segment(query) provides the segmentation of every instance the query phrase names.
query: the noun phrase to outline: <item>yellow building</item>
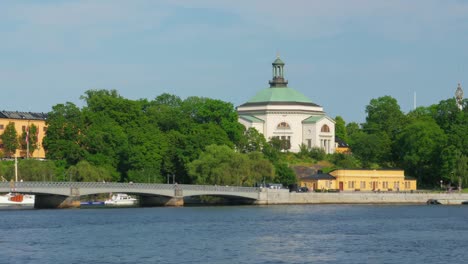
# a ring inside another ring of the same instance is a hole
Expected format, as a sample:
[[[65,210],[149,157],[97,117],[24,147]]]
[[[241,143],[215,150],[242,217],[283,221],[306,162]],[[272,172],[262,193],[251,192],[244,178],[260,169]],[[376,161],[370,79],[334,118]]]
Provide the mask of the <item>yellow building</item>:
[[[43,113],[22,112],[4,111],[0,111],[0,135],[4,133],[5,129],[9,123],[14,123],[15,128],[19,139],[23,136],[23,132],[28,130],[28,126],[29,127],[34,124],[37,128],[37,149],[30,149],[30,158],[45,158],[45,152],[42,146],[42,142],[45,135],[47,129],[46,124],[47,114]],[[27,157],[27,153],[26,149],[21,149],[21,147],[15,153],[17,157]],[[4,148],[3,143],[0,138],[0,151],[4,154]]]
[[[416,190],[416,180],[411,178],[405,177],[403,170],[371,170],[357,169],[353,170],[345,169],[339,169],[326,174],[321,173],[313,175],[300,179],[300,186],[305,186],[312,190],[326,190],[330,189],[344,191],[380,191],[384,192],[393,191],[412,191]]]

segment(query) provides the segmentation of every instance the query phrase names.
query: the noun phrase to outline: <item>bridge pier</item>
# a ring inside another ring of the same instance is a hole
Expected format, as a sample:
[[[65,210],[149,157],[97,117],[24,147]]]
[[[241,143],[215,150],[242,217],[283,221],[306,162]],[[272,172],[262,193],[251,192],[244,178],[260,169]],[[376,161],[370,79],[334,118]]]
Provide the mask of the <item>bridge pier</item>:
[[[79,196],[73,196],[51,195],[36,195],[35,198],[34,208],[39,209],[46,209],[69,208],[79,208],[80,206],[80,201]]]
[[[40,194],[35,196],[34,208],[41,209],[54,209],[59,208],[57,209],[70,208],[80,208],[80,195],[79,188],[74,187],[70,187],[70,196],[60,195],[52,195]]]

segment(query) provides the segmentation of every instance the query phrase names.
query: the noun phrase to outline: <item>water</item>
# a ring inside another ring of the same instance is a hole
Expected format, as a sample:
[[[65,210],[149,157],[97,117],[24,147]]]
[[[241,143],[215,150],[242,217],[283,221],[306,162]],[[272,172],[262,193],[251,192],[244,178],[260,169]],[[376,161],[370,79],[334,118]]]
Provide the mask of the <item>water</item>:
[[[0,263],[162,263],[426,263],[466,263],[468,259],[468,206],[376,205],[290,205],[286,206],[248,206],[216,207],[82,209],[62,210],[22,210],[0,209]]]

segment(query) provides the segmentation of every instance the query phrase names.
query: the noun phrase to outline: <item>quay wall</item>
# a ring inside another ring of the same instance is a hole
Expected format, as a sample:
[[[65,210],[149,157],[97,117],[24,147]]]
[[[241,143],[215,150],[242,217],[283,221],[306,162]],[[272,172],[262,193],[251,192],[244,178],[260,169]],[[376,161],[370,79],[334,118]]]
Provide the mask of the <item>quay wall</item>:
[[[256,204],[272,205],[275,204],[406,204],[425,204],[430,199],[438,200],[441,204],[452,205],[461,204],[464,202],[468,202],[468,194],[460,193],[424,193],[382,192],[378,193],[370,192],[350,192],[328,193],[322,193],[308,192],[302,193],[290,192],[287,190],[263,189],[259,194],[259,199]]]

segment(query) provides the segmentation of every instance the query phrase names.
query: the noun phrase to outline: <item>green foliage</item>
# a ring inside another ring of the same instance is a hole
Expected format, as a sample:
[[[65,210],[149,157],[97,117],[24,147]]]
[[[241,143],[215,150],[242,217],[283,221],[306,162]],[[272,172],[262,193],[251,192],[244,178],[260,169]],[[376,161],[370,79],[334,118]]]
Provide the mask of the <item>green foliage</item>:
[[[3,142],[4,154],[7,157],[13,157],[19,147],[19,144],[17,132],[15,128],[15,123],[13,122],[9,122],[0,138]]]
[[[336,153],[329,155],[328,158],[331,162],[335,164],[335,168],[338,169],[353,169],[360,168],[362,167],[360,162],[354,155],[348,154],[339,153]]]
[[[109,166],[95,166],[87,161],[83,160],[72,166],[66,171],[70,181],[85,182],[89,182],[116,181],[119,177],[115,169]]]
[[[363,133],[363,132],[360,127],[356,122],[351,122],[346,125],[346,129],[348,137],[348,142],[347,140],[348,145],[350,145],[354,144],[354,139],[358,134]]]
[[[399,156],[400,165],[406,170],[409,175],[414,175],[420,182],[435,183],[440,180],[440,160],[439,156],[446,142],[447,138],[443,130],[433,121],[423,121],[417,121],[407,126],[399,135],[397,141],[397,152]]]
[[[458,180],[460,188],[464,186],[468,183],[468,156],[462,155],[458,158],[455,169],[455,173],[458,177],[459,178]]]
[[[206,147],[205,151],[201,153],[200,157],[189,164],[189,174],[192,178],[194,183],[201,184],[226,185],[231,185],[252,186],[256,183],[265,180],[271,180],[273,177],[273,167],[271,163],[263,157],[261,153],[257,152],[253,152],[246,154],[238,153],[226,146],[211,145]]]
[[[346,127],[346,124],[344,120],[341,116],[336,116],[335,121],[335,136],[336,136],[342,139],[343,141],[348,142],[348,135]]]
[[[29,146],[29,157],[30,155],[31,157],[35,150],[39,149],[38,134],[38,127],[33,124],[31,124],[22,134],[19,141],[20,142],[20,146],[22,150],[27,151]]]
[[[53,160],[65,160],[67,164],[75,164],[86,156],[86,151],[82,145],[84,126],[84,118],[79,108],[72,103],[68,102],[69,103],[55,105],[49,113],[46,123],[48,127],[46,136],[43,141],[43,145],[46,152],[46,158]]]
[[[57,181],[57,170],[53,161],[42,161],[31,159],[23,159],[18,161],[18,179],[26,181]]]
[[[244,133],[239,142],[237,147],[240,152],[245,153],[257,151],[257,152],[261,152],[267,144],[265,137],[254,128],[250,126]]]
[[[275,168],[276,172],[275,182],[283,184],[283,186],[288,186],[291,184],[296,184],[297,182],[297,178],[294,171],[286,164],[284,163],[278,163],[280,164],[275,164]]]
[[[406,117],[400,109],[400,107],[397,102],[397,100],[390,96],[384,96],[376,99],[372,99],[369,105],[367,105],[365,110],[367,114],[366,121],[363,125],[364,130],[370,133],[386,133],[390,139],[394,139],[401,130],[406,121],[405,122]]]

